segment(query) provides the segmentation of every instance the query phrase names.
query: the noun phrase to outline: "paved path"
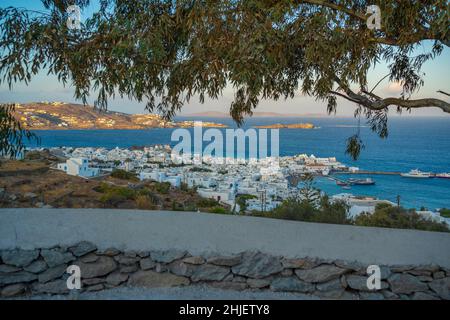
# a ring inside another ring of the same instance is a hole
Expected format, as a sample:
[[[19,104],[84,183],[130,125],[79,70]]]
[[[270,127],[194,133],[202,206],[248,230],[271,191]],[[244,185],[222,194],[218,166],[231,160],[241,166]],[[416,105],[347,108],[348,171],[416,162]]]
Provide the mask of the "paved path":
[[[238,291],[215,289],[202,286],[196,286],[192,285],[188,287],[160,288],[155,288],[149,289],[124,287],[96,292],[88,292],[82,293],[77,296],[71,296],[55,295],[57,296],[44,295],[21,298],[28,300],[66,300],[70,299],[85,300],[318,300],[315,296],[297,293],[288,293],[264,291],[257,292],[255,291]]]
[[[101,250],[111,246],[123,250],[143,250],[176,248],[190,251],[193,254],[212,252],[229,253],[236,253],[248,250],[259,250],[266,253],[291,257],[316,257],[327,259],[357,260],[369,264],[428,264],[433,263],[450,268],[450,234],[431,232],[309,223],[252,217],[194,213],[186,212],[86,209],[0,209],[0,249],[5,249],[18,247],[26,249],[48,247],[56,245],[71,245],[84,240],[94,242]]]

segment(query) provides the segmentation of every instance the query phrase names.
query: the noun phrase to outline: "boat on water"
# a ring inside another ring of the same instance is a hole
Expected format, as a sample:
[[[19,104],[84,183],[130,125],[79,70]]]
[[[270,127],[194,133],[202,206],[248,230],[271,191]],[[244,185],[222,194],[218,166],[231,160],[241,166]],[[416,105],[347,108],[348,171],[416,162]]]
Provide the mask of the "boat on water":
[[[436,178],[446,179],[450,179],[450,173],[439,173],[441,174],[436,174]]]
[[[357,179],[351,178],[347,181],[352,185],[374,185],[375,183],[375,181],[374,180],[370,178],[362,179]]]
[[[336,185],[344,187],[349,186],[349,183],[345,182],[346,181],[336,180]]]
[[[434,176],[429,172],[421,172],[420,170],[416,169],[411,171],[407,173],[401,173],[402,178],[403,177],[410,178],[430,178]]]

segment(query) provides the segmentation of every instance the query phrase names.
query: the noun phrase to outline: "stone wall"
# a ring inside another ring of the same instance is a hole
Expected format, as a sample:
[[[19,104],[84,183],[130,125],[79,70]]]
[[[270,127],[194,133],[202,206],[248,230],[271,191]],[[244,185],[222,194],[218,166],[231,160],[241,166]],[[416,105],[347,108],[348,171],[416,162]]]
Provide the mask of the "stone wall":
[[[274,291],[307,293],[318,297],[332,299],[450,299],[450,269],[434,265],[417,266],[408,265],[381,266],[381,290],[369,291],[366,284],[367,277],[366,270],[367,266],[356,262],[310,258],[291,258],[271,255],[256,251],[247,251],[234,255],[205,254],[193,256],[189,252],[177,249],[171,250],[137,251],[122,252],[116,249],[98,250],[94,243],[82,242],[74,246],[46,248],[27,250],[18,249],[1,251],[0,271],[0,290],[2,298],[43,294],[68,294],[66,268],[70,265],[80,266],[82,281],[82,291],[97,291],[121,286],[154,287],[188,286],[194,284],[203,284],[217,288],[235,290],[270,290]]]

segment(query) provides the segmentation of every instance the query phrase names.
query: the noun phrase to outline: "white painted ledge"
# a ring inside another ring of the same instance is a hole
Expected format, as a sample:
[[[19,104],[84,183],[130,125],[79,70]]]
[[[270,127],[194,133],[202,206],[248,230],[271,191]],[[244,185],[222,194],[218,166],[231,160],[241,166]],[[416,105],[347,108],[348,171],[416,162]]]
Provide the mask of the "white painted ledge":
[[[251,250],[258,250],[266,253],[291,257],[316,257],[326,259],[356,260],[368,264],[437,264],[444,267],[450,268],[450,234],[444,233],[392,229],[309,223],[252,217],[194,213],[186,212],[86,209],[0,209],[0,249],[22,248],[27,249],[49,247],[57,245],[71,245],[81,241],[90,241],[102,249],[113,247],[123,250],[143,250],[182,249],[194,254],[213,252],[228,254]]]

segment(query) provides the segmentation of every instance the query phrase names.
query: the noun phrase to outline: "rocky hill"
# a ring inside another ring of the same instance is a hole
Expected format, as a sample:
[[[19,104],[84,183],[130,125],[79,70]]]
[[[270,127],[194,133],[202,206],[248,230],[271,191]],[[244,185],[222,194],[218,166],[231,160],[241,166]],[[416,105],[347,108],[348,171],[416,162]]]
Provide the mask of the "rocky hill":
[[[39,130],[74,129],[136,129],[159,128],[192,127],[194,122],[190,121],[175,122],[163,120],[161,116],[154,114],[131,114],[109,111],[101,111],[90,106],[60,102],[40,102],[38,103],[16,104],[15,113],[16,118],[20,120],[24,127],[28,129]],[[203,126],[208,127],[226,127],[225,125],[208,122],[203,122]]]

